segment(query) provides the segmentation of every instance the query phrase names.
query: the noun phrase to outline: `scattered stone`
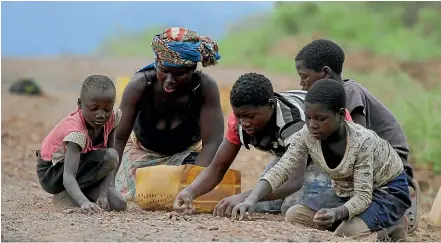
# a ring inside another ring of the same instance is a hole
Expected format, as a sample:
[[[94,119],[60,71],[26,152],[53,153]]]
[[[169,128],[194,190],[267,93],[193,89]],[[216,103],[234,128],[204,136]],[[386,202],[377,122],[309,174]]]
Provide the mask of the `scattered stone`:
[[[199,225],[198,224],[197,229],[205,229],[205,227],[201,225]]]
[[[68,209],[61,211],[66,214],[70,214],[75,212],[77,210],[73,209]]]

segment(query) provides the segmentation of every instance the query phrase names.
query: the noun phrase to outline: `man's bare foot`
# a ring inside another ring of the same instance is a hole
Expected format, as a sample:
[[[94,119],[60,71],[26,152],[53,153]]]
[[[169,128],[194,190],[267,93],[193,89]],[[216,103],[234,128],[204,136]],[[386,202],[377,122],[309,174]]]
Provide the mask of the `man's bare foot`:
[[[79,206],[71,197],[66,190],[63,190],[63,191],[53,196],[52,201],[55,205],[59,205],[67,207],[77,207]]]

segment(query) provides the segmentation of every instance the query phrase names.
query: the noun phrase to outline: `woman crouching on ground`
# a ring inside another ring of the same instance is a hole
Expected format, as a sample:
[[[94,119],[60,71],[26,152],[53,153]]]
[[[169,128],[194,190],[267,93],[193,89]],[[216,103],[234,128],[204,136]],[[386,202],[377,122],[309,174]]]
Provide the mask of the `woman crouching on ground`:
[[[281,185],[289,177],[292,172],[306,166],[302,159],[308,152],[312,159],[332,180],[332,188],[315,197],[306,199],[295,205],[288,210],[285,217],[288,222],[299,223],[312,227],[329,228],[335,224],[339,224],[335,232],[338,236],[360,237],[369,236],[370,241],[377,239],[381,240],[388,236],[395,241],[405,239],[407,232],[407,218],[405,214],[411,203],[406,175],[400,157],[386,140],[381,139],[376,133],[357,124],[344,120],[346,99],[345,91],[341,82],[330,80],[320,80],[313,84],[306,95],[305,104],[306,125],[297,133],[293,135],[291,145],[279,162],[266,173],[244,203],[239,204],[233,210],[232,215],[234,219],[240,214],[239,219],[243,218],[245,212],[252,212],[258,200],[269,194]]]
[[[120,106],[123,115],[116,133],[115,149],[119,154],[121,160],[114,184],[117,190],[129,201],[133,199],[135,192],[135,174],[137,168],[162,164],[171,165],[194,164],[201,166],[207,166],[212,160],[223,138],[224,127],[218,86],[214,80],[208,75],[196,70],[198,61],[205,67],[215,65],[220,58],[216,42],[207,37],[198,36],[196,32],[183,28],[175,27],[155,36],[152,42],[152,48],[156,58],[155,62],[139,70],[133,77],[125,89]]]

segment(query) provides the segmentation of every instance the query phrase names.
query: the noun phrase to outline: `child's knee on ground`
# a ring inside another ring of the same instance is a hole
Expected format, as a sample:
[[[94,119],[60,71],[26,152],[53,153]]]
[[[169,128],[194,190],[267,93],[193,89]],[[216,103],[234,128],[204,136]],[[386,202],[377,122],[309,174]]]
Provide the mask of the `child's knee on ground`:
[[[285,216],[285,221],[291,223],[298,223],[307,226],[315,226],[317,225],[313,222],[313,218],[316,212],[316,211],[300,204],[295,204],[295,205],[288,209]]]
[[[337,228],[335,231],[335,235],[343,237],[361,237],[369,235],[371,231],[368,226],[362,219],[358,217],[355,217],[351,219],[352,220],[342,222]]]

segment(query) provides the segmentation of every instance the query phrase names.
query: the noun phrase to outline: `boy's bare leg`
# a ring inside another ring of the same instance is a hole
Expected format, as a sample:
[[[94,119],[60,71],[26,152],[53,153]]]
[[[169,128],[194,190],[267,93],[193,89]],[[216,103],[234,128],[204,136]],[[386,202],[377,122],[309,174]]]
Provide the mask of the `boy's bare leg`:
[[[408,222],[406,216],[403,216],[396,224],[380,230],[375,232],[371,232],[369,228],[364,221],[357,217],[345,222],[341,223],[339,227],[335,231],[335,235],[343,237],[351,237],[365,241],[371,241],[369,242],[380,240],[380,241],[387,240],[391,240],[395,242],[400,241],[405,241],[407,236],[407,227]]]
[[[384,241],[401,242],[406,241],[407,235],[408,221],[406,216],[403,216],[396,224],[380,230],[375,232],[372,232],[368,237],[359,239],[367,242],[380,241]]]
[[[313,228],[321,230],[326,230],[326,227],[320,226],[313,222],[313,218],[317,211],[314,210],[300,204],[297,204],[288,209],[285,216],[285,221],[291,223],[295,223],[303,225],[307,227]]]
[[[126,201],[120,193],[116,191],[116,189],[112,187],[109,187],[107,200],[108,199],[110,209],[113,210],[118,211],[122,211],[126,209],[127,207],[127,203]],[[99,195],[99,186],[97,187],[92,189],[86,193],[87,197],[92,201],[96,201],[98,199]]]
[[[97,176],[97,180],[104,178],[100,185],[86,192],[87,196],[91,201],[96,202],[98,198],[102,195],[105,190],[108,192],[103,194],[107,196],[108,206],[112,209],[117,211],[121,211],[126,209],[127,205],[126,201],[121,194],[116,191],[114,187],[110,187],[110,183],[113,178],[113,174],[116,167],[117,167],[117,163],[119,158],[118,153],[113,149],[106,149],[106,153],[104,157],[104,162],[103,166]]]
[[[117,192],[115,188],[111,187],[109,187],[108,196],[109,208],[117,211],[121,211],[126,209],[127,205],[126,201],[119,192]],[[63,190],[63,191],[59,193],[54,195],[52,201],[54,204],[63,206],[68,207],[79,207],[79,206],[71,197],[66,190]],[[86,195],[92,202],[96,201],[99,195],[99,186],[89,191]]]
[[[108,175],[113,172],[116,167],[118,159],[118,153],[113,149],[105,149],[105,154],[103,159],[104,161],[103,165],[96,176],[93,181],[89,183],[93,185],[100,181],[102,181],[97,188],[99,189],[101,185],[103,190],[104,188],[109,186],[111,178],[110,179]],[[80,207],[71,197],[66,190],[59,193],[54,195],[52,201],[54,204],[69,207]],[[96,202],[98,195],[97,191],[97,196],[93,198],[92,202]],[[84,192],[84,185],[79,184],[80,188],[82,188],[83,194]],[[87,193],[84,195],[88,196]]]

